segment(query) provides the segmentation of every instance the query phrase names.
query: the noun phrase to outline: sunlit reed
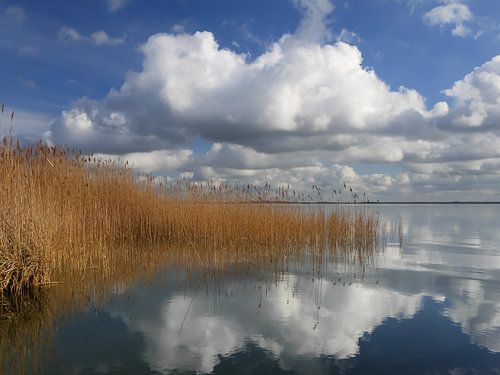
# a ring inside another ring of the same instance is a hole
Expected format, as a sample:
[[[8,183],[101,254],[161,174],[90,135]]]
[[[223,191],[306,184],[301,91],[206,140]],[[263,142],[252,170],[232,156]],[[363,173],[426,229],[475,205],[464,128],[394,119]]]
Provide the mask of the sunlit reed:
[[[137,252],[148,251],[147,247],[164,245],[167,252],[175,248],[191,248],[197,256],[197,263],[209,262],[224,263],[230,253],[232,261],[244,262],[253,261],[261,254],[272,251],[274,258],[293,250],[357,249],[359,253],[372,246],[377,239],[378,217],[366,210],[321,209],[307,210],[301,207],[266,204],[270,195],[270,188],[257,188],[216,184],[195,184],[179,181],[169,184],[162,183],[151,177],[138,178],[129,167],[116,165],[111,161],[79,154],[62,147],[50,147],[41,143],[26,147],[22,146],[11,136],[4,136],[0,150],[0,282],[1,294],[18,295],[63,281],[63,274],[81,275],[98,270],[104,275],[112,273],[113,264],[128,260]],[[279,188],[278,196],[286,194]]]

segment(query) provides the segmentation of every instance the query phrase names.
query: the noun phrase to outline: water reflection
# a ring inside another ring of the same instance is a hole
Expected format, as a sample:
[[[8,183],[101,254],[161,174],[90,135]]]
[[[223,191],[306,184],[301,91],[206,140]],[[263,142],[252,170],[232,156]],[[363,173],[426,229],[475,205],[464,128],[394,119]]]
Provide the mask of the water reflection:
[[[402,219],[405,238],[403,248],[389,242],[383,253],[371,254],[363,263],[357,258],[330,257],[301,259],[266,268],[238,267],[216,276],[192,271],[187,277],[182,268],[167,268],[153,280],[137,282],[130,287],[116,284],[107,303],[57,321],[53,351],[44,358],[44,373],[167,373],[174,372],[231,373],[246,371],[250,373],[398,373],[447,373],[451,374],[496,373],[500,372],[500,221],[499,206],[388,206],[377,207],[390,226]]]
[[[334,285],[332,281],[314,282],[306,276],[288,275],[283,280],[272,285],[267,292],[267,297],[261,299],[261,291],[250,281],[226,285],[225,291],[231,296],[222,298],[214,307],[212,295],[194,297],[193,293],[183,294],[168,291],[159,299],[136,300],[134,305],[115,300],[108,308],[110,315],[123,321],[131,332],[144,338],[144,359],[155,370],[178,369],[193,371],[210,372],[220,361],[219,357],[241,351],[250,343],[271,353],[273,357],[284,361],[287,357],[300,356],[315,357],[323,355],[330,355],[340,359],[352,357],[359,353],[359,338],[365,334],[369,334],[387,318],[405,319],[412,317],[419,309],[422,295],[405,295],[397,292],[359,283],[350,286]],[[151,311],[158,312],[153,317]]]
[[[466,206],[427,206],[407,207],[406,215],[411,240],[400,258],[395,258],[391,263],[384,266],[385,279],[400,290],[409,293],[420,292],[429,295],[441,295],[446,305],[442,314],[459,325],[463,332],[469,335],[471,342],[484,347],[493,352],[500,352],[500,206],[464,205]],[[405,269],[404,274],[391,275],[392,270]],[[392,208],[387,211],[393,215],[398,208]],[[404,286],[395,284],[398,280],[405,283]]]

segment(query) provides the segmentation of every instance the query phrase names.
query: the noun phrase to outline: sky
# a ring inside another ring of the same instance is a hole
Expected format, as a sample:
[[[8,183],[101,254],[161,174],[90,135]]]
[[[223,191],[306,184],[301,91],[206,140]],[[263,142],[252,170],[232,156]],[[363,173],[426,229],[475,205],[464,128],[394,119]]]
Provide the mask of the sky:
[[[309,190],[313,184],[332,190],[345,182],[373,199],[406,201],[461,200],[500,200],[500,1],[485,0],[246,0],[104,0],[66,1],[0,0],[0,102],[7,106],[1,124],[7,128],[10,111],[15,110],[14,132],[25,144],[43,138],[48,144],[63,144],[120,161],[127,160],[139,171],[160,176],[189,178],[198,181],[222,180],[256,184],[290,185],[299,190]]]

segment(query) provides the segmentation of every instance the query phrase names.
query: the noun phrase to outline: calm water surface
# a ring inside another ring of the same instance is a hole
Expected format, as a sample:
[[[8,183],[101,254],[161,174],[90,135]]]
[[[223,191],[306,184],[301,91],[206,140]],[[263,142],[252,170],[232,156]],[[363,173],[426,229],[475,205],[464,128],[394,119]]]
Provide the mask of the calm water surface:
[[[138,282],[128,289],[115,288],[111,300],[100,308],[93,308],[57,323],[53,348],[44,362],[48,374],[127,373],[131,374],[200,373],[293,374],[500,374],[500,205],[400,205],[373,207],[389,222],[403,221],[404,247],[390,243],[363,271],[346,264],[325,264],[319,273],[312,273],[305,263],[289,270],[276,279],[261,273],[252,273],[204,282],[187,282],[173,272],[165,271],[152,282]]]

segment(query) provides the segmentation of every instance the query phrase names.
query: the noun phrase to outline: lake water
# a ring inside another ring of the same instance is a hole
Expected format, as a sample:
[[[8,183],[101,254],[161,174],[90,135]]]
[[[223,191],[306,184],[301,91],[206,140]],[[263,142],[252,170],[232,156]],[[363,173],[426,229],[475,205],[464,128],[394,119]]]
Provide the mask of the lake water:
[[[262,273],[229,274],[225,277],[201,281],[192,276],[188,283],[177,273],[167,270],[151,281],[139,281],[128,288],[114,287],[110,300],[103,306],[91,308],[57,322],[49,354],[42,359],[47,374],[88,374],[92,373],[145,374],[185,373],[246,374],[500,374],[500,205],[391,205],[374,207],[389,224],[401,220],[404,239],[402,247],[388,239],[387,247],[362,267],[332,262],[313,272],[307,264],[299,264],[276,277]]]

